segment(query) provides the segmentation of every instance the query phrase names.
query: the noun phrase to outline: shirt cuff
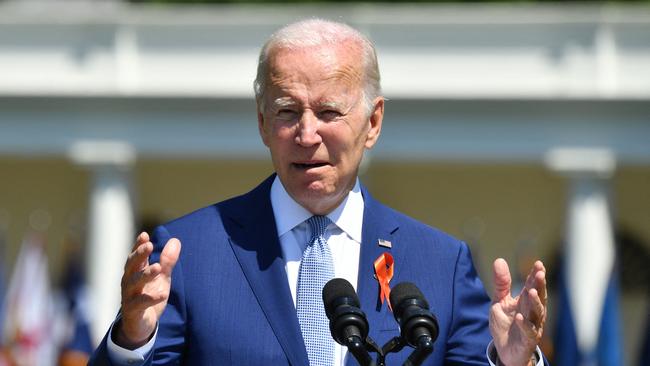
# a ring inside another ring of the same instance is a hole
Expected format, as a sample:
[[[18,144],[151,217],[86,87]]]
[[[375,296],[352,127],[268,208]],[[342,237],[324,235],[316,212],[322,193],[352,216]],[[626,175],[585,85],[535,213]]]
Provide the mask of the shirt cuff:
[[[497,353],[493,343],[493,341],[491,341],[488,346],[486,350],[486,356],[490,365],[491,366],[499,366],[497,362]],[[536,347],[534,354],[536,361],[535,366],[544,366],[544,360],[540,348]]]
[[[114,366],[134,366],[143,365],[146,358],[153,349],[158,329],[158,325],[157,325],[153,335],[149,341],[144,345],[136,349],[132,350],[127,349],[115,344],[112,338],[113,328],[116,323],[120,318],[118,317],[112,325],[111,325],[107,339],[107,350],[109,359]]]

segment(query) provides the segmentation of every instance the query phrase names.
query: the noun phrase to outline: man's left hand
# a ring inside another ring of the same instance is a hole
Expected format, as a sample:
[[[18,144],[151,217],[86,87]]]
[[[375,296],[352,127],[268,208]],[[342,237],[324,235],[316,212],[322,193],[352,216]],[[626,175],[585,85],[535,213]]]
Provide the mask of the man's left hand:
[[[493,301],[490,311],[489,326],[500,361],[505,365],[512,366],[523,366],[532,364],[531,360],[537,346],[541,340],[546,317],[546,304],[547,300],[545,268],[541,261],[536,261],[526,279],[524,287],[516,297],[512,297],[511,291],[512,283],[511,277],[507,262],[500,258],[494,261],[494,283],[495,287]]]

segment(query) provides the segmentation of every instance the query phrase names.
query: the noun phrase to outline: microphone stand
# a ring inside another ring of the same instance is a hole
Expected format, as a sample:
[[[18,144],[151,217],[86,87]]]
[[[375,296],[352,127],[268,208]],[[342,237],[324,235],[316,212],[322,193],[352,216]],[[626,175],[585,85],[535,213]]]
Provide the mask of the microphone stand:
[[[347,338],[346,345],[349,351],[361,366],[385,366],[383,351],[376,343],[373,339],[367,336],[364,343],[361,341],[360,337],[356,336],[351,337]],[[378,353],[377,361],[374,361],[370,355],[370,353]]]
[[[348,350],[354,357],[361,366],[377,366],[377,365],[370,355],[368,348],[361,339],[359,336],[354,336],[347,339],[346,343]],[[367,345],[368,339],[374,343],[368,336],[366,343]]]
[[[396,336],[387,342],[382,348],[382,352],[378,356],[378,363],[381,358],[381,363],[385,365],[385,358],[387,354],[392,353],[396,353],[402,350],[406,344],[400,336]]]
[[[418,340],[418,344],[403,364],[403,366],[419,366],[433,351],[433,342],[430,336],[421,336]],[[406,346],[408,345],[401,336],[394,337],[383,346],[381,352],[378,352],[377,363],[378,366],[385,366],[385,356],[390,353],[396,353],[402,350]]]
[[[431,337],[425,336],[421,336],[418,340],[418,345],[404,363],[403,366],[414,366],[421,365],[424,360],[433,352],[433,343]]]

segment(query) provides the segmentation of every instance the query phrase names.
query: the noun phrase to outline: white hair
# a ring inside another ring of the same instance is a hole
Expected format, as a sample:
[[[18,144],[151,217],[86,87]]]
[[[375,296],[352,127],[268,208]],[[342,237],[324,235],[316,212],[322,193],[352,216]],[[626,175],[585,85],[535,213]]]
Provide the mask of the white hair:
[[[264,109],[264,95],[268,73],[269,57],[273,50],[282,49],[297,49],[322,45],[334,45],[349,41],[355,43],[359,48],[362,56],[363,78],[364,85],[363,90],[363,99],[368,113],[372,112],[372,100],[381,95],[380,76],[375,48],[371,40],[355,29],[346,24],[320,19],[309,19],[290,24],[273,33],[261,49],[258,65],[256,78],[254,82],[254,88],[256,100],[260,109]]]

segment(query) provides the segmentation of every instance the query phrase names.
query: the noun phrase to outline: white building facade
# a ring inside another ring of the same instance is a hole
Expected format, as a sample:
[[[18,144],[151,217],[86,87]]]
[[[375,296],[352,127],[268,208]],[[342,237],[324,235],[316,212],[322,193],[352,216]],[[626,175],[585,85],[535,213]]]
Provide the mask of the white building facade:
[[[452,5],[228,6],[186,6],[166,7],[140,6],[119,2],[62,2],[0,1],[0,158],[10,161],[52,159],[64,160],[88,174],[87,205],[88,274],[97,315],[93,318],[96,337],[101,337],[119,307],[119,282],[123,262],[133,241],[141,191],[137,191],[137,163],[170,159],[189,162],[210,160],[265,161],[268,155],[257,134],[252,88],[258,50],[270,32],[295,19],[314,16],[344,21],[361,30],[376,42],[387,105],[382,140],[370,157],[369,166],[406,162],[428,165],[466,164],[484,166],[516,165],[535,166],[557,175],[567,185],[566,208],[567,250],[589,251],[590,216],[599,224],[598,245],[613,249],[613,232],[608,181],[621,166],[636,169],[645,177],[650,168],[650,8],[641,6]],[[599,271],[610,271],[612,255],[593,260]],[[585,314],[580,329],[587,335],[598,314]],[[584,204],[583,195],[591,196],[596,205]],[[593,339],[583,339],[584,347],[593,347]],[[640,234],[650,241],[650,230]],[[596,284],[591,292],[603,292]],[[5,213],[14,207],[6,203]],[[635,220],[645,222],[643,214]]]

